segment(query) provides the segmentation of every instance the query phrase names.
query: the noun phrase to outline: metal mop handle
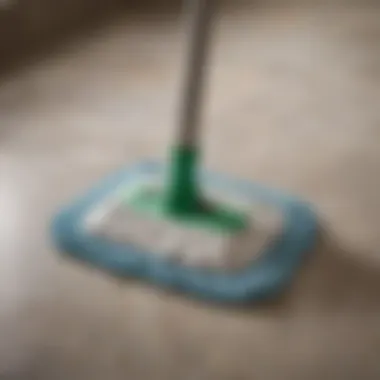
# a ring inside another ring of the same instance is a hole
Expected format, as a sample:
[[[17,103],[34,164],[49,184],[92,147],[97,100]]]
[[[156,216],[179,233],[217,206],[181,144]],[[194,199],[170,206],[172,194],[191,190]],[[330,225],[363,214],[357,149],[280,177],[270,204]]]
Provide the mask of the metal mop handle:
[[[198,187],[197,174],[198,158],[199,154],[198,149],[198,137],[202,87],[204,80],[204,68],[210,33],[212,5],[213,0],[187,0],[188,10],[190,15],[189,46],[187,65],[182,102],[180,111],[179,132],[176,143],[171,152],[170,167],[170,174],[167,195],[167,200],[168,209],[174,213],[189,213],[198,211],[202,204],[202,198]]]
[[[184,84],[182,104],[180,109],[179,132],[178,141],[180,145],[190,147],[196,147],[198,143],[199,117],[201,112],[202,94],[204,78],[204,68],[206,61],[210,38],[212,11],[213,0],[187,0],[186,5],[186,10],[189,15],[189,49]]]

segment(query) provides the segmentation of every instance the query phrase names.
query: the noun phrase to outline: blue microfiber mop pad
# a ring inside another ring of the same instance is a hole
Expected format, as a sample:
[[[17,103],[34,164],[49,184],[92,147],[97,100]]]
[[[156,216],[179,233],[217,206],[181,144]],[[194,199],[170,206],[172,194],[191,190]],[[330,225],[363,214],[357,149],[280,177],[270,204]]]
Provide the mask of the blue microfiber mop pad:
[[[189,294],[196,297],[217,302],[240,303],[258,301],[276,296],[288,286],[299,268],[303,258],[315,245],[317,234],[317,222],[315,214],[308,204],[291,196],[255,183],[230,178],[220,174],[202,173],[201,181],[232,194],[236,193],[253,200],[266,202],[281,210],[284,225],[281,234],[272,245],[247,267],[233,272],[219,272],[180,265],[148,252],[139,251],[133,246],[110,241],[96,235],[91,234],[81,227],[81,223],[86,213],[120,186],[136,180],[139,176],[152,175],[164,175],[165,166],[152,162],[144,162],[117,172],[101,182],[86,194],[64,209],[54,218],[52,226],[53,234],[56,245],[64,253],[120,276],[136,277],[160,286]]]

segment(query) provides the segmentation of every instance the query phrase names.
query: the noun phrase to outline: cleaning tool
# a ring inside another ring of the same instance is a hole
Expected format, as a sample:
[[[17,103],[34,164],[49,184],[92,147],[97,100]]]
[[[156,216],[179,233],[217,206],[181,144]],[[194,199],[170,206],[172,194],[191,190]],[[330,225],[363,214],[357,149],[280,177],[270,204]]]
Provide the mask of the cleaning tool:
[[[53,233],[58,248],[71,256],[99,267],[119,276],[136,277],[160,286],[205,299],[220,302],[238,303],[255,301],[276,296],[289,285],[304,256],[313,246],[316,240],[317,222],[311,207],[306,202],[261,185],[215,173],[209,173],[199,169],[200,163],[200,115],[207,54],[209,47],[213,0],[188,0],[187,12],[190,16],[189,53],[176,142],[170,150],[169,163],[165,165],[148,161],[117,171],[60,212],[55,218],[53,224]]]

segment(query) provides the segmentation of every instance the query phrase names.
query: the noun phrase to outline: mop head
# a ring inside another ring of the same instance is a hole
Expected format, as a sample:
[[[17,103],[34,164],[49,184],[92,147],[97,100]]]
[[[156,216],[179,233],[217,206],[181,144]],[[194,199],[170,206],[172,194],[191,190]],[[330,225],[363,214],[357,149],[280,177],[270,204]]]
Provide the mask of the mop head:
[[[289,284],[304,255],[314,245],[316,234],[316,223],[314,215],[308,205],[291,197],[263,187],[213,174],[204,174],[201,178],[202,190],[207,203],[203,210],[189,214],[177,214],[168,212],[165,200],[165,168],[153,163],[144,163],[117,173],[103,182],[57,216],[53,224],[53,231],[58,247],[70,255],[122,276],[139,277],[164,287],[168,287],[210,300],[229,302],[241,302],[259,300],[276,295]]]

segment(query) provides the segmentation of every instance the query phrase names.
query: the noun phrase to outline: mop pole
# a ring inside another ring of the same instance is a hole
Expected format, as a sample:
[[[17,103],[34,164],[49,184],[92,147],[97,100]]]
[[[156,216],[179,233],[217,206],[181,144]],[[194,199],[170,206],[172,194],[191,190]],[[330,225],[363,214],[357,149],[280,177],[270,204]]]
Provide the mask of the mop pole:
[[[175,145],[171,152],[169,192],[168,191],[169,209],[175,213],[187,213],[195,212],[200,206],[200,197],[197,179],[197,168],[199,156],[200,120],[206,63],[211,33],[212,5],[213,0],[187,0],[185,10],[189,16],[188,43],[188,52],[180,110],[178,132]]]

